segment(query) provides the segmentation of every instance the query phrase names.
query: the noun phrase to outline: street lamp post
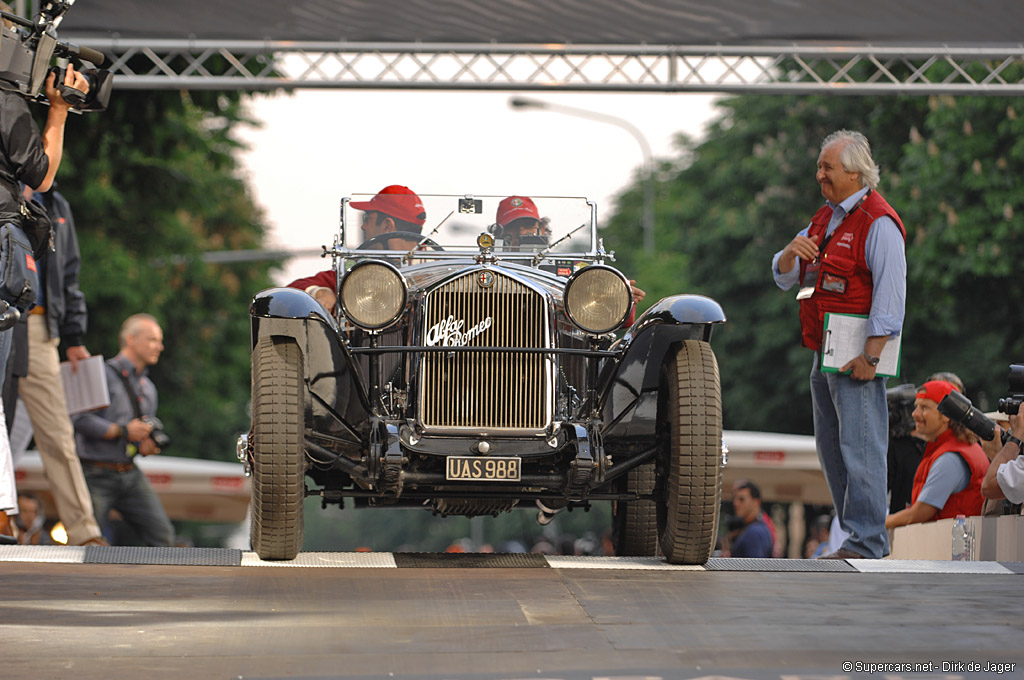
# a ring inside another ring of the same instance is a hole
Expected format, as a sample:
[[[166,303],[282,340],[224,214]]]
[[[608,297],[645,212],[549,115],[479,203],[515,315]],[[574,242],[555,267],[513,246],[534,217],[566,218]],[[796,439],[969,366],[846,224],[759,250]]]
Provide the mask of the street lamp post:
[[[617,126],[629,132],[638,143],[641,149],[643,161],[643,212],[642,225],[644,250],[649,255],[654,253],[654,195],[653,160],[650,146],[646,138],[637,127],[628,121],[608,114],[543,101],[524,97],[514,97],[509,100],[509,105],[514,108],[529,108],[546,110],[589,119]]]

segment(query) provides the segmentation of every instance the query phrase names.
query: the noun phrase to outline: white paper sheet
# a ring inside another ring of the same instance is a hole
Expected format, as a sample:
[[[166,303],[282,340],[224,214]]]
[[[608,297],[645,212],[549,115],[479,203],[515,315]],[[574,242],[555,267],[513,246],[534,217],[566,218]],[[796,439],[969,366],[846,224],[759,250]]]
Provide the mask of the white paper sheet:
[[[94,355],[77,362],[77,371],[73,372],[70,362],[62,362],[60,366],[69,415],[104,408],[109,405],[109,395],[106,377],[105,363],[101,355]]]
[[[826,372],[838,372],[844,365],[857,356],[863,353],[867,334],[867,316],[827,313],[826,317],[821,352],[821,369]],[[876,375],[893,377],[899,375],[901,348],[901,336],[897,336],[887,341],[880,356],[880,361],[876,369]]]

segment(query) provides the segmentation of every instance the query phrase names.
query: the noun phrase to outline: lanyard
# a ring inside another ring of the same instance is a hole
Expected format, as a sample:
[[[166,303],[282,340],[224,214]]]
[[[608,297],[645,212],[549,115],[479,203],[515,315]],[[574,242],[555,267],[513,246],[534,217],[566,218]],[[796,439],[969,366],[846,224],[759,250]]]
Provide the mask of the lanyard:
[[[873,190],[869,189],[850,209],[836,226],[836,227],[823,238],[822,244],[819,250],[819,257],[814,260],[816,264],[820,258],[820,254],[824,252],[831,239],[834,235],[851,215],[860,207],[871,194]]]
[[[819,255],[811,262],[806,265],[801,286],[796,296],[797,301],[811,298],[815,290],[820,272],[820,265],[821,255],[825,250],[831,239],[845,222],[864,202],[873,191],[869,190],[854,204],[835,228],[824,237],[818,251]]]

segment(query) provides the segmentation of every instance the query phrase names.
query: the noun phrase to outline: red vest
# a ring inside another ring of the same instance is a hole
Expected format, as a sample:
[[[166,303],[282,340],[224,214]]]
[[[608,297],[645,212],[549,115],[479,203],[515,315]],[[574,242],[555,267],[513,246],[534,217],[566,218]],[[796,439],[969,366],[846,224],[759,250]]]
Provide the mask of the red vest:
[[[875,220],[887,215],[897,224],[904,239],[906,232],[901,220],[895,211],[877,191],[870,191],[862,203],[849,214],[835,230],[819,254],[820,266],[813,296],[800,301],[800,318],[803,344],[816,352],[821,344],[825,314],[829,312],[867,315],[871,310],[873,279],[865,259],[865,246],[870,227]],[[813,216],[808,231],[808,237],[818,236],[818,243],[820,248],[834,210],[826,205]],[[800,260],[800,283],[803,284],[808,263]]]
[[[916,502],[919,495],[924,487],[930,469],[936,460],[944,453],[952,451],[958,453],[968,464],[971,474],[970,481],[963,491],[952,494],[933,519],[954,518],[958,515],[972,516],[981,514],[983,499],[981,492],[981,486],[989,466],[989,459],[977,443],[968,444],[958,440],[952,430],[946,430],[936,441],[928,443],[915,475],[912,492],[912,503]]]

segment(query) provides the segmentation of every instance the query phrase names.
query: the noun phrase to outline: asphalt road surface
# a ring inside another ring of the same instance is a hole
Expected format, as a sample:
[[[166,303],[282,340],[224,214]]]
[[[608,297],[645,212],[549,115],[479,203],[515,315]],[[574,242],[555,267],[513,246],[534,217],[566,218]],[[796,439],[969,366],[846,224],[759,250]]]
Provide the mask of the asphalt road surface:
[[[228,550],[85,548],[32,549],[0,545],[0,679],[129,678],[188,680],[207,678],[349,678],[549,680],[736,678],[809,679],[1024,678],[1024,581],[1021,564],[876,561],[713,560],[705,567],[677,569],[653,559],[472,555],[309,553],[284,567],[262,563],[251,554]]]

